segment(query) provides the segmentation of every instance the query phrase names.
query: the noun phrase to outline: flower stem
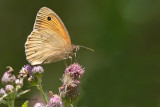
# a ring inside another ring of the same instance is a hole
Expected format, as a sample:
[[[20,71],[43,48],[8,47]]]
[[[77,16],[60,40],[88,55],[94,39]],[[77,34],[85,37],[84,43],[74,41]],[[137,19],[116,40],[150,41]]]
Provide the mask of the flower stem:
[[[8,107],[14,107],[15,95],[15,89],[14,92],[9,95],[8,98]]]
[[[73,107],[73,104],[71,104],[65,101],[65,103],[64,101],[65,107]]]
[[[47,97],[46,97],[42,87],[41,80],[42,79],[38,78],[38,82],[37,87],[41,94],[46,104],[48,101]]]
[[[65,107],[69,107],[69,103],[67,102],[65,102]]]
[[[14,107],[14,101],[15,100],[11,99],[10,100],[8,103],[8,107]]]

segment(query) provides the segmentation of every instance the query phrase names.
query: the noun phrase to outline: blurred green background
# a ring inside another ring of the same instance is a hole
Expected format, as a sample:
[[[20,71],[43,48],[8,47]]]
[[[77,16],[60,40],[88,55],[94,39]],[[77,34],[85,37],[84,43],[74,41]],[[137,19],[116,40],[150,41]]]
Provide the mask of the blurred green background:
[[[63,21],[69,32],[72,42],[72,43],[86,46],[95,49],[94,53],[84,49],[80,49],[79,53],[80,55],[78,62],[87,70],[81,80],[80,89],[80,94],[75,107],[160,107],[160,33],[160,0],[22,0],[1,0],[0,3],[0,75],[1,77],[6,70],[6,66],[11,65],[14,69],[17,75],[22,66],[28,63],[25,57],[24,46],[27,36],[31,33],[37,12],[41,7],[46,6],[55,11]],[[58,93],[58,89],[61,85],[59,78],[61,78],[65,68],[63,61],[58,62],[45,65],[43,65],[45,72],[43,79],[43,87],[47,94],[51,89],[54,93]],[[28,86],[27,82],[23,88],[24,89],[31,88],[31,92],[22,97],[22,99],[37,98],[33,94],[38,93],[36,88]],[[26,100],[16,100],[16,107],[19,107]],[[30,100],[30,107],[31,103],[35,103],[36,101]],[[0,87],[4,87],[1,82]],[[4,107],[1,104],[0,107]]]

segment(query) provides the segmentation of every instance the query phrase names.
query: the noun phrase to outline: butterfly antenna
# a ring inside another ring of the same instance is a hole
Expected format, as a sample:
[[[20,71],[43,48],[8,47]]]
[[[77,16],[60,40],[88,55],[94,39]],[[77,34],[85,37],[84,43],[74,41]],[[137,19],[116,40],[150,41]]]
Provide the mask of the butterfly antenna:
[[[90,48],[83,46],[79,45],[79,47],[81,47],[91,51],[94,52],[94,50]]]

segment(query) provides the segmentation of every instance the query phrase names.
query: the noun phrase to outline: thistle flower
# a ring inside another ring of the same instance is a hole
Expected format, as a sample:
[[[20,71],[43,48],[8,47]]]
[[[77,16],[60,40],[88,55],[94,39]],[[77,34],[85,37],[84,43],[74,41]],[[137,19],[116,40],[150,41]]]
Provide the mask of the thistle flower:
[[[65,73],[71,74],[69,75],[75,79],[77,79],[81,78],[82,74],[84,73],[84,69],[81,67],[83,66],[81,66],[77,63],[73,63],[75,64],[71,64],[67,69],[66,67]]]
[[[16,79],[15,82],[16,85],[21,85],[22,87],[23,83],[23,79]]]
[[[19,90],[23,85],[23,79],[19,78],[21,79],[16,79],[15,81],[16,87],[16,91],[18,89]]]
[[[63,85],[59,88],[59,92],[62,99],[66,101],[65,102],[69,103],[73,103],[73,101],[77,98],[79,94],[79,89],[78,91],[80,81],[79,80],[83,74],[84,72],[84,70],[80,64],[76,63],[73,64],[72,64],[67,68],[65,69],[64,74],[62,78]]]
[[[10,66],[6,67],[10,69],[9,70],[5,72],[1,80],[3,84],[12,84],[15,80],[16,78],[14,74],[13,75],[13,70]]]
[[[2,96],[6,94],[5,90],[2,88],[0,90],[0,96]]]
[[[32,68],[32,74],[42,74],[44,71],[43,67],[39,66],[36,66]]]
[[[19,73],[18,78],[22,80],[27,77],[29,77],[27,79],[29,80],[27,81],[32,81],[33,77],[32,79],[32,68],[28,63],[26,66],[22,67],[22,68]]]
[[[69,101],[67,102],[72,103],[74,99],[75,100],[78,96],[79,94],[78,89],[78,85],[76,84],[69,84],[65,85],[61,85],[63,86],[59,88],[60,95],[63,99]]]
[[[67,73],[65,73],[62,78],[63,85],[70,84],[74,84],[72,83],[77,84],[81,83],[78,81],[80,80],[77,80],[73,79],[71,75]]]
[[[14,85],[7,85],[6,84],[5,89],[7,93],[12,92],[13,92],[14,87],[12,86]]]
[[[63,104],[61,99],[58,95],[54,94],[56,95],[52,95],[46,106],[47,107],[63,107]]]
[[[31,74],[32,69],[30,65],[29,64],[23,67],[22,68],[19,73],[18,78],[19,78],[23,79],[29,75],[27,74]]]
[[[42,103],[37,103],[33,106],[36,107],[44,107],[46,106]]]
[[[59,88],[60,94],[61,97],[66,100],[70,102],[71,104],[72,102],[72,101],[76,99],[78,96],[79,95],[78,90],[78,85],[63,85],[63,86]]]
[[[32,71],[32,67],[28,64],[24,67],[27,72],[31,72]]]
[[[73,103],[71,102],[77,98],[79,93],[78,92],[79,81],[78,80],[74,80],[69,74],[65,73],[63,77],[63,84],[59,89],[60,95],[62,98],[70,103]]]

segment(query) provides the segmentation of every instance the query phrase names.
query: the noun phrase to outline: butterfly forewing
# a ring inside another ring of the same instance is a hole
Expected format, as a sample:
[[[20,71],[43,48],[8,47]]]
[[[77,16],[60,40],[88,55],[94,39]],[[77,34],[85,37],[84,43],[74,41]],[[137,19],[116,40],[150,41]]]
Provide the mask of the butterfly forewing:
[[[50,9],[46,7],[42,7],[44,8],[41,8],[37,14],[36,20],[34,25],[34,29],[41,29],[45,28],[49,29],[54,32],[58,34],[57,35],[61,36],[68,44],[71,48],[71,43],[69,35],[65,26],[61,20],[55,12],[54,12]]]

